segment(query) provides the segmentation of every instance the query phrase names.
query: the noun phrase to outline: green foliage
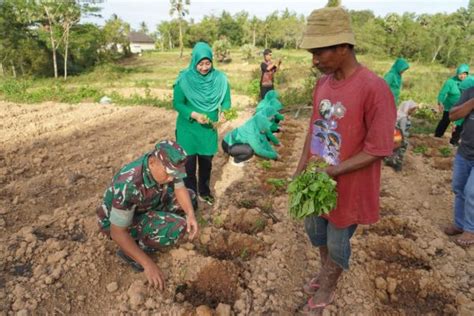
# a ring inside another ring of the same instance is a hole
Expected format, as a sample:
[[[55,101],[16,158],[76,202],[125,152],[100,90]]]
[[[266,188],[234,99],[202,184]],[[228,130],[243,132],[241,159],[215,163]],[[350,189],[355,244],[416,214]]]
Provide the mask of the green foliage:
[[[223,220],[221,216],[217,215],[213,217],[213,225],[217,227],[221,227],[222,226],[224,221]]]
[[[272,165],[271,161],[267,160],[261,160],[260,162],[260,166],[265,170],[269,170],[272,166]]]
[[[214,54],[216,57],[217,61],[222,62],[229,62],[230,60],[230,51],[231,45],[230,43],[225,36],[218,40],[214,42],[213,47]]]
[[[250,44],[246,44],[242,46],[241,46],[240,50],[242,54],[242,58],[248,61],[249,60],[254,58],[254,52],[256,48],[252,45]]]
[[[442,147],[438,149],[440,153],[443,157],[450,157],[452,155],[452,151],[451,148],[447,147]]]
[[[285,187],[287,183],[285,179],[277,178],[269,178],[265,181],[269,184],[273,186],[274,186],[275,189],[279,189]]]
[[[289,201],[290,206],[289,213],[292,218],[297,219],[302,219],[311,215],[320,215],[327,214],[336,207],[337,197],[336,186],[336,182],[324,172],[319,172],[315,169],[323,168],[324,164],[310,163],[306,170],[299,175],[288,185]]]
[[[417,146],[413,149],[413,152],[416,154],[426,154],[428,150],[428,147],[425,145],[419,145]]]
[[[259,220],[258,218],[254,224],[253,229],[254,232],[259,232],[264,230],[266,226],[266,221],[263,219],[259,218]]]
[[[248,84],[247,94],[255,98],[256,99],[258,99],[260,94],[260,80],[258,79],[252,79],[254,80],[250,81],[249,86]]]
[[[439,119],[438,118],[436,114],[436,111],[432,108],[425,106],[421,106],[423,107],[419,107],[413,115],[415,117],[421,119],[426,120],[430,122],[435,122]]]
[[[233,107],[227,110],[223,111],[224,118],[228,121],[230,121],[234,120],[238,118],[238,114],[237,109]]]

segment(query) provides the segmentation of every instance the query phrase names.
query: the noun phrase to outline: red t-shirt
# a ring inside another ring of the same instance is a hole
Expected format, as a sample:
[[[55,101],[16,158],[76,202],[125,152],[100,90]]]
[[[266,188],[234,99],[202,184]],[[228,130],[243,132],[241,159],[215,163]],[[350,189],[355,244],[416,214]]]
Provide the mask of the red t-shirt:
[[[317,83],[313,96],[313,113],[310,126],[311,140],[311,154],[323,157],[330,164],[335,165],[352,157],[362,151],[370,155],[384,157],[392,154],[394,129],[396,117],[396,108],[393,97],[385,81],[364,67],[359,67],[349,78],[339,81],[335,80],[332,75],[323,76]],[[355,224],[373,224],[379,219],[379,197],[381,170],[381,159],[368,166],[346,174],[341,175],[336,178],[338,195],[337,206],[326,218],[337,227],[342,228]]]

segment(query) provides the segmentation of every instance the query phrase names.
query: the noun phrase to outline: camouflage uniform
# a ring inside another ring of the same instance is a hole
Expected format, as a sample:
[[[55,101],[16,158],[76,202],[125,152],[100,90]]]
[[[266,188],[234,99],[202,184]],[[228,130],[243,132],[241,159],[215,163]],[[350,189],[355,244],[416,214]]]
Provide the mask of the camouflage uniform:
[[[411,126],[410,120],[405,117],[401,119],[397,120],[396,128],[400,130],[403,137],[402,138],[401,145],[395,149],[392,155],[384,159],[385,164],[391,167],[396,171],[401,171],[403,163],[405,153],[408,147],[408,141],[409,133],[408,131]]]
[[[178,153],[171,154],[171,158],[162,156],[159,151],[155,150],[124,166],[114,177],[111,184],[104,193],[103,203],[97,210],[98,221],[101,232],[110,236],[110,225],[113,224],[120,227],[127,227],[131,236],[137,241],[139,246],[144,250],[158,249],[175,243],[185,234],[186,221],[184,217],[184,211],[179,207],[173,188],[185,188],[182,178],[186,175],[175,170],[173,183],[161,185],[154,180],[148,165],[148,160],[151,155],[156,155],[163,163],[170,174],[174,172],[168,168],[169,163],[168,159],[184,159],[185,156],[180,158]],[[195,210],[197,205],[196,195],[192,190],[188,190]],[[173,147],[176,143],[170,142],[167,147]]]

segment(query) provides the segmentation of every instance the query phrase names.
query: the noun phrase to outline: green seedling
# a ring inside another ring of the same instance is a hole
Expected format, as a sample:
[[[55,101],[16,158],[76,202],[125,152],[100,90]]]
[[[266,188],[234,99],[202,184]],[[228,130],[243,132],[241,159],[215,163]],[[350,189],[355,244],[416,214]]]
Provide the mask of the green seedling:
[[[245,248],[247,247],[243,248],[240,254],[240,258],[243,260],[246,260],[249,256],[249,252],[247,248]]]
[[[444,157],[450,157],[452,154],[452,150],[448,147],[441,147],[443,148],[439,148],[439,150],[440,154]]]
[[[213,225],[217,227],[221,227],[223,224],[223,220],[221,216],[218,215],[213,218]]]
[[[257,219],[254,225],[254,230],[255,232],[259,232],[265,229],[266,225],[266,221],[263,219],[259,219],[261,218]]]
[[[238,113],[236,108],[231,108],[228,110],[223,111],[224,118],[228,121],[230,121],[234,120],[238,118]]]
[[[266,180],[268,184],[272,185],[277,189],[284,187],[286,185],[286,181],[285,179],[273,178],[269,178]]]
[[[260,165],[264,170],[268,170],[272,167],[272,163],[270,161],[266,160],[262,160],[260,163]]]
[[[428,150],[428,147],[425,145],[418,145],[420,146],[416,146],[413,150],[414,153],[417,154],[426,154]]]

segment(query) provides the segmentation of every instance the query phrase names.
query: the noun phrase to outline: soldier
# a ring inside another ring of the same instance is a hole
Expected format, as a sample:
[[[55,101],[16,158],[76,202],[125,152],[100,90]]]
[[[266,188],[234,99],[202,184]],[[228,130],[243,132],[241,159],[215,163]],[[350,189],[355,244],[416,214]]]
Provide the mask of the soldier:
[[[158,143],[152,151],[147,153],[136,160],[124,166],[114,177],[111,184],[104,194],[103,204],[97,209],[98,220],[100,231],[115,241],[120,248],[117,253],[119,257],[137,271],[143,271],[151,285],[164,289],[164,275],[157,265],[147,254],[176,243],[187,232],[192,240],[198,232],[198,225],[195,218],[194,211],[197,204],[195,193],[184,186],[186,153],[176,142],[166,140]]]

